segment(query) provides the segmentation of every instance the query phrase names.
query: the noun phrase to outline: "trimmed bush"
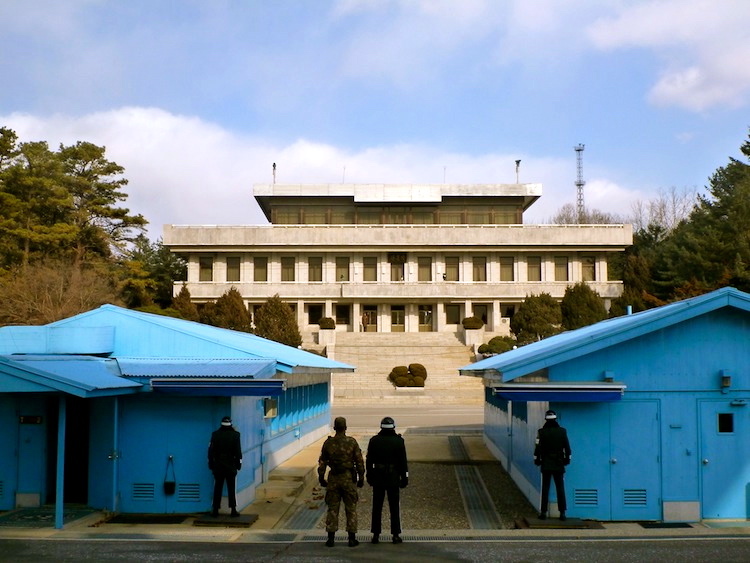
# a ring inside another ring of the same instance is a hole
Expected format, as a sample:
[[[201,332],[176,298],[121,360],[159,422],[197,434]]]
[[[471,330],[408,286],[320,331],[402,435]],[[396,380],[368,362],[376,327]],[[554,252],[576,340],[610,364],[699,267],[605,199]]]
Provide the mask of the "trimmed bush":
[[[335,329],[336,325],[335,321],[333,318],[327,317],[322,317],[318,322],[320,329]]]
[[[427,373],[426,368],[421,364],[417,363],[413,363],[408,366],[408,372],[414,377],[420,377],[424,381],[427,377]]]
[[[480,318],[472,316],[473,317],[467,317],[462,320],[462,324],[465,329],[480,329],[484,326],[484,322]]]
[[[394,379],[394,384],[398,387],[404,387],[408,385],[409,379],[408,377],[404,376],[399,376]]]
[[[414,386],[420,387],[424,387],[425,382],[424,378],[418,376],[414,376],[412,380],[414,382]]]

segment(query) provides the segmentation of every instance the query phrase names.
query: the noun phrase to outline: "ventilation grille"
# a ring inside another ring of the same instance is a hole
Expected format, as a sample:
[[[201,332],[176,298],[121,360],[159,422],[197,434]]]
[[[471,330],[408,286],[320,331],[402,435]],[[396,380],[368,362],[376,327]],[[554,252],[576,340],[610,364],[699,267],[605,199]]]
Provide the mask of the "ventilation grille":
[[[580,506],[598,506],[598,489],[574,489],[574,504]]]
[[[155,495],[155,485],[152,483],[134,483],[132,490],[132,499],[144,501],[149,500],[153,500]]]
[[[636,506],[640,507],[647,506],[647,491],[644,489],[625,489],[623,492],[623,504],[626,506]]]
[[[188,502],[199,501],[201,500],[200,489],[200,485],[196,483],[189,483],[185,484],[178,484],[177,491],[177,501]]]

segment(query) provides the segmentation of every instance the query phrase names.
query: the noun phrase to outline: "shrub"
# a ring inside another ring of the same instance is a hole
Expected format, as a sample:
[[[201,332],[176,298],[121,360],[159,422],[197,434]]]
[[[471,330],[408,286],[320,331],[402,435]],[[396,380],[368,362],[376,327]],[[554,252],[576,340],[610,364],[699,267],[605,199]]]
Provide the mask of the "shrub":
[[[467,317],[462,320],[462,324],[465,329],[479,329],[484,326],[484,322],[480,318],[472,316],[473,317]]]
[[[391,373],[396,377],[401,376],[407,377],[409,373],[409,369],[405,366],[397,366],[393,368]]]
[[[414,386],[420,387],[424,387],[425,382],[424,378],[418,376],[414,376],[412,380],[414,382]]]
[[[409,381],[409,378],[405,376],[399,376],[394,379],[394,384],[398,387],[406,387]]]
[[[513,338],[509,336],[497,336],[492,338],[489,342],[479,346],[477,351],[481,354],[500,354],[510,350],[517,346],[517,341]]]
[[[417,363],[413,363],[408,366],[408,372],[414,377],[420,377],[424,381],[427,377],[427,373],[426,368],[421,364]]]
[[[336,325],[335,321],[333,318],[327,317],[322,317],[318,322],[320,329],[335,329]]]

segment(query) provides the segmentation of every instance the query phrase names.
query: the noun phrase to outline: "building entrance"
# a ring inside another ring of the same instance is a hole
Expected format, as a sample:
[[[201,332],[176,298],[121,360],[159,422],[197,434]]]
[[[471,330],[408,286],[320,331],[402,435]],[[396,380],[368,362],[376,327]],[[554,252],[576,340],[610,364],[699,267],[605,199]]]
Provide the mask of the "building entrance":
[[[377,332],[377,305],[366,305],[363,307],[362,324],[362,328],[364,332]]]

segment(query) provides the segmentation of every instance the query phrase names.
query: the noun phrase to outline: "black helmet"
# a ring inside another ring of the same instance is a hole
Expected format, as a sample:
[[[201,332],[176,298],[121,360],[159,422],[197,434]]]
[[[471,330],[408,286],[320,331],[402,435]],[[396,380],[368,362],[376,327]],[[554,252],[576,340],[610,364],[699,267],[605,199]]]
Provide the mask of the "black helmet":
[[[395,424],[394,420],[390,417],[384,417],[381,421],[380,425],[381,429],[395,429]]]

